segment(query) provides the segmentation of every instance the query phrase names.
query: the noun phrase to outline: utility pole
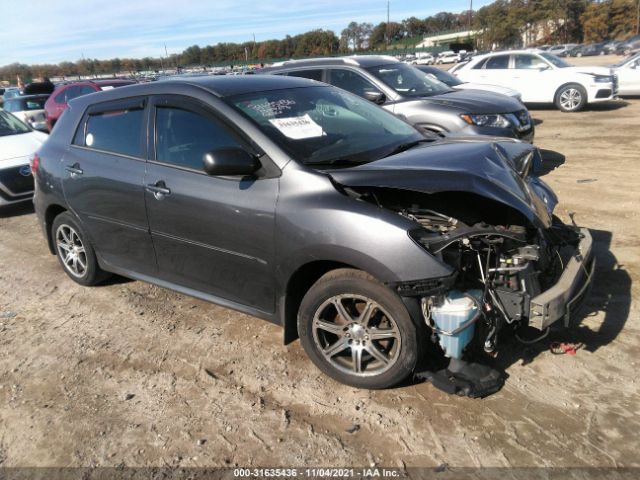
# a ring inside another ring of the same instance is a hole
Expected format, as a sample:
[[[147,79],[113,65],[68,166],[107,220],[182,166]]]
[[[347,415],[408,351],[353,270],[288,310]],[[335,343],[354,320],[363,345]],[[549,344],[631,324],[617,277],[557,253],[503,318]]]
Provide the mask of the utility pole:
[[[469,31],[471,31],[472,23],[473,5],[473,0],[470,0],[469,17]]]
[[[386,29],[387,45],[390,44],[390,0],[387,0],[387,20]]]
[[[637,10],[636,29],[636,35],[640,34],[640,0],[638,0],[637,5]]]

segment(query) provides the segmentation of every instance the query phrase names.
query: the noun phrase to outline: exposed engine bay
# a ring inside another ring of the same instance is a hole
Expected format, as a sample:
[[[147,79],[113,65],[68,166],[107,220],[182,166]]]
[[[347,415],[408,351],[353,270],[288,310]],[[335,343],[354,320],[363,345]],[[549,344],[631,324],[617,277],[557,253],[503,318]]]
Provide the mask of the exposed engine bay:
[[[572,302],[584,293],[591,276],[583,262],[585,231],[574,225],[566,225],[554,216],[550,228],[536,227],[515,212],[482,199],[461,194],[455,199],[451,196],[427,195],[378,189],[360,191],[361,198],[393,211],[416,224],[410,236],[436,258],[452,268],[455,273],[449,278],[431,286],[431,291],[415,291],[420,297],[423,318],[432,333],[431,340],[442,348],[445,356],[451,359],[446,374],[449,378],[446,382],[432,375],[427,377],[437,386],[456,394],[466,387],[469,396],[481,396],[496,391],[502,384],[501,374],[481,364],[483,356],[495,357],[498,353],[501,335],[511,335],[526,345],[541,340],[548,334],[551,323],[569,325],[569,312],[561,306],[554,316],[548,315],[547,305],[543,321],[537,318],[536,301],[556,289],[570,262],[579,262],[582,290],[576,295],[574,287],[562,293]],[[490,217],[494,224],[483,221],[482,217]],[[455,388],[447,382],[457,382]]]

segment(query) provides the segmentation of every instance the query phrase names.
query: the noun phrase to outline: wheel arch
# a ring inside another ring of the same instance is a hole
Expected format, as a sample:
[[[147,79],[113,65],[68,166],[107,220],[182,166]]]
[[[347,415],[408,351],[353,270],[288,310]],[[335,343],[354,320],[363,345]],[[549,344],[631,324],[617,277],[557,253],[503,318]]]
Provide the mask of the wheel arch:
[[[280,302],[281,321],[284,331],[284,341],[285,345],[295,341],[298,337],[297,318],[300,305],[304,296],[318,279],[330,271],[343,268],[350,268],[358,270],[363,270],[355,266],[343,262],[324,260],[318,260],[301,265],[289,278]]]
[[[46,232],[46,238],[50,253],[54,255],[56,254],[54,243],[51,230],[53,223],[56,217],[63,213],[69,211],[62,206],[58,204],[52,204],[47,207],[44,217]]]

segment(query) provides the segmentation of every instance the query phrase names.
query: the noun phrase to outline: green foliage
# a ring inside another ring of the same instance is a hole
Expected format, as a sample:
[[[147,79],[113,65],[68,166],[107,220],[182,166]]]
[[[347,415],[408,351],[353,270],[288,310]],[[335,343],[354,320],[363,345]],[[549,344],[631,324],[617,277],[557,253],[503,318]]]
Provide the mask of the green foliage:
[[[459,13],[443,12],[421,19],[414,16],[399,22],[382,22],[377,24],[350,22],[338,38],[333,31],[318,29],[294,36],[258,42],[224,43],[204,46],[192,45],[179,54],[173,54],[169,58],[115,59],[106,60],[82,59],[76,62],[63,62],[57,65],[26,65],[17,63],[0,67],[0,79],[15,80],[17,74],[26,81],[41,76],[69,76],[144,71],[195,65],[227,65],[243,63],[248,59],[256,63],[277,59],[300,58],[358,51],[397,49],[401,50],[417,45],[425,35],[467,29],[472,22],[472,28],[482,31],[476,40],[479,49],[509,48],[532,43],[542,35],[543,43],[560,43],[594,41],[610,38],[623,39],[635,33],[637,0],[497,0],[475,12],[466,11]]]

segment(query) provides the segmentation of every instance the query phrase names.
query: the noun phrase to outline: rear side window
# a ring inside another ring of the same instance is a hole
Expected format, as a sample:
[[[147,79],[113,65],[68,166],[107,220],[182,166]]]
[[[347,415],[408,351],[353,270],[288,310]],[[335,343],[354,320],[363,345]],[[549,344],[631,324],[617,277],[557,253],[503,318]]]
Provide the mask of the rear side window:
[[[194,170],[202,170],[204,154],[215,149],[240,146],[233,136],[220,123],[210,116],[188,110],[172,107],[156,107],[156,161]]]
[[[488,58],[485,64],[484,69],[507,69],[509,65],[509,55],[499,55],[492,57]]]
[[[322,81],[322,75],[323,71],[320,69],[313,69],[311,70],[300,70],[288,72],[287,75],[289,76],[305,78],[318,81]]]
[[[86,85],[84,86],[71,86],[56,95],[55,99],[56,103],[67,103],[74,98],[96,92],[96,90],[92,87]]]
[[[74,143],[81,146],[140,158],[143,154],[142,131],[144,116],[144,108],[133,108],[108,110],[89,114],[84,129],[79,131],[75,139]]]

